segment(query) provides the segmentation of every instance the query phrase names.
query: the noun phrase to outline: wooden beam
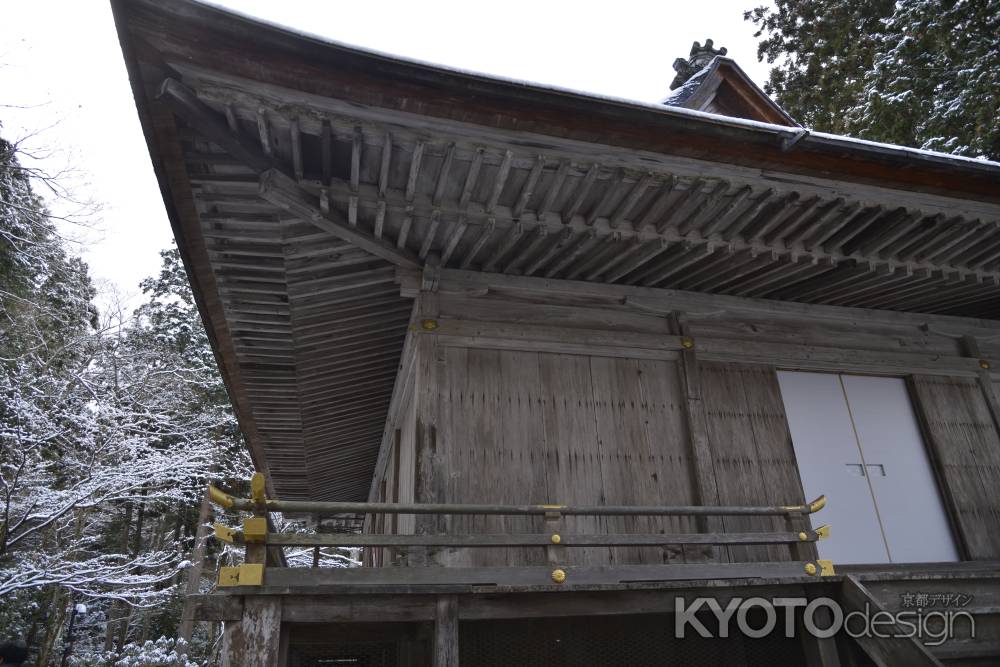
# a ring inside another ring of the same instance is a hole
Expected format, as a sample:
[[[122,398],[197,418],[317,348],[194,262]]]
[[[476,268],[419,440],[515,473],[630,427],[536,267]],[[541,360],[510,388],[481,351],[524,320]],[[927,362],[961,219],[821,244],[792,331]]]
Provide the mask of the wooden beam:
[[[458,598],[453,595],[444,595],[437,597],[434,630],[434,652],[433,667],[459,667],[459,645]]]
[[[673,334],[691,341],[691,345],[681,348],[680,367],[685,393],[685,401],[682,405],[687,425],[689,449],[694,468],[693,483],[696,503],[710,505],[719,503],[718,483],[715,474],[706,413],[702,399],[700,371],[695,342],[690,336],[690,329],[684,313],[674,311],[669,320]],[[698,529],[706,533],[724,531],[721,517],[698,517]],[[701,550],[685,549],[686,558],[698,554],[716,561],[726,559],[726,550],[710,547]]]
[[[240,135],[233,133],[226,122],[196,96],[194,92],[175,79],[167,78],[162,84],[160,90],[160,98],[168,102],[175,113],[205,137],[225,150],[234,158],[245,164],[257,173],[273,167],[273,162],[264,151],[250,147],[241,140]]]
[[[396,247],[385,239],[376,237],[357,227],[353,227],[337,213],[333,211],[326,215],[311,201],[311,197],[291,179],[276,169],[267,169],[260,175],[260,194],[262,198],[323,230],[368,252],[401,267],[414,269],[420,268],[422,264],[419,259],[407,250]]]
[[[492,214],[498,202],[508,178],[510,172],[513,156],[512,151],[508,150],[504,152],[502,161],[494,180],[492,191],[485,205],[485,210],[487,214]]]
[[[515,204],[511,211],[513,218],[518,219],[525,209],[526,206],[533,194],[538,181],[544,168],[546,160],[543,155],[538,155],[532,168],[522,187],[521,191]]]
[[[979,386],[989,410],[997,433],[1000,434],[1000,400],[994,387],[990,373],[991,363],[985,359],[975,336],[965,335],[962,340],[964,350],[967,355],[979,361],[980,365],[980,370],[977,376]]]
[[[416,191],[417,181],[421,167],[425,144],[423,141],[418,141],[415,145],[411,158],[410,166],[405,191],[405,197],[408,202],[412,202]]]
[[[592,163],[582,180],[577,186],[574,196],[569,205],[562,214],[563,220],[570,220],[577,214],[599,173],[600,167],[598,163]]]
[[[910,635],[905,628],[893,621],[891,615],[886,612],[884,607],[868,590],[855,575],[848,575],[844,578],[841,588],[840,602],[845,613],[857,612],[864,616],[883,611],[885,619],[881,624],[881,634],[890,636],[883,638],[867,632],[859,633],[853,637],[855,641],[877,665],[905,665],[909,667],[942,667],[941,662],[934,657],[927,648]]]

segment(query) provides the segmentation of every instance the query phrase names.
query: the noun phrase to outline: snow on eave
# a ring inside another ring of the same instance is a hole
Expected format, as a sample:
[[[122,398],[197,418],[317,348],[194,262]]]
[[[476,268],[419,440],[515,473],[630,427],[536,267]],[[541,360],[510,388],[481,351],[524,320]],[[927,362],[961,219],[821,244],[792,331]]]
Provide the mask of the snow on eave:
[[[415,67],[434,72],[475,79],[487,84],[512,86],[535,92],[574,98],[584,103],[597,102],[659,114],[688,118],[712,124],[739,128],[776,135],[797,145],[833,146],[860,153],[888,155],[912,159],[940,166],[968,167],[995,173],[1000,177],[1000,162],[859,139],[764,122],[721,115],[674,106],[668,106],[660,102],[646,102],[564,87],[478,72],[349,44],[305,30],[291,27],[226,7],[210,0],[181,0],[190,4],[199,5],[226,15],[328,46],[405,66]]]

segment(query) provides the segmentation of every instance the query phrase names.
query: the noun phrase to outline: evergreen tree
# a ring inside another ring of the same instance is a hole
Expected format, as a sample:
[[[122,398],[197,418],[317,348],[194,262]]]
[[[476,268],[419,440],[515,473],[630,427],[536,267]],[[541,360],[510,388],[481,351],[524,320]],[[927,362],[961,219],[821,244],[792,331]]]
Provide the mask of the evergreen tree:
[[[996,122],[1000,106],[1000,0],[902,0],[898,2],[847,0],[777,0],[776,7],[757,7],[744,15],[758,27],[759,57],[777,65],[772,70],[765,90],[800,123],[814,129],[891,143],[970,156],[1000,159],[1000,127]]]
[[[141,284],[147,300],[133,315],[121,310],[99,314],[93,304],[95,290],[83,262],[69,252],[42,200],[32,191],[32,180],[18,162],[16,146],[0,140],[0,599],[0,628],[5,636],[25,637],[38,664],[48,665],[60,653],[70,617],[74,618],[74,655],[69,664],[152,664],[150,656],[163,654],[163,664],[188,664],[171,658],[172,642],[155,639],[175,633],[188,560],[197,528],[197,508],[210,478],[230,487],[249,476],[250,462],[176,249],[164,252],[161,273]],[[213,638],[196,635],[192,655],[212,646]]]

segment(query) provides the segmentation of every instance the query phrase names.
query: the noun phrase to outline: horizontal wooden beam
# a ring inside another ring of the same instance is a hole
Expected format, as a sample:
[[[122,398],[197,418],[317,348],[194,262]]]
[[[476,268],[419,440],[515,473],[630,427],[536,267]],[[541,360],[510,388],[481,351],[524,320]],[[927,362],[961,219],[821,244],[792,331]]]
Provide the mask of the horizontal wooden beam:
[[[859,349],[846,338],[844,346],[809,345],[770,340],[758,340],[750,337],[726,338],[711,336],[699,336],[692,340],[701,360],[740,363],[759,363],[806,369],[848,371],[865,371],[907,374],[916,372],[935,375],[977,376],[983,372],[979,359],[933,353]],[[684,347],[680,336],[554,327],[525,324],[509,325],[505,323],[440,319],[434,331],[418,334],[433,336],[444,346],[515,351],[527,351],[614,357],[673,360]],[[495,307],[500,313],[502,306],[498,303]],[[567,337],[567,331],[573,331],[573,337]],[[1000,368],[1000,360],[994,365]]]
[[[375,503],[267,500],[265,504],[268,511],[313,513],[323,515],[352,514],[487,515],[520,516],[543,516],[555,513],[567,516],[786,516],[811,514],[822,509],[827,501],[824,496],[806,505],[770,506],[723,506],[701,505],[653,506],[620,505],[496,504],[424,503]],[[260,509],[253,499],[235,498],[217,491],[227,499],[223,505],[227,510],[252,512]]]
[[[526,534],[473,534],[409,535],[383,534],[269,533],[266,538],[267,545],[277,546],[403,547],[410,546],[450,546],[464,548],[528,547],[548,547],[553,544],[552,535],[542,533]],[[817,541],[819,537],[815,531],[809,530],[800,535],[792,532],[628,534],[557,535],[559,547],[628,546],[657,546],[694,544],[727,545],[797,544]]]
[[[545,566],[459,568],[444,567],[356,568],[266,568],[263,587],[233,587],[233,593],[252,593],[256,595],[280,595],[296,593],[320,594],[324,593],[424,591],[429,592],[485,592],[486,587],[501,587],[506,590],[521,589],[571,590],[580,587],[650,582],[715,580],[720,579],[773,579],[788,583],[830,581],[830,577],[819,577],[820,564],[810,561],[790,561],[759,563],[708,563],[653,565],[622,565],[611,567],[563,565],[558,567],[565,573],[564,583],[553,582],[553,567]],[[811,564],[817,575],[808,575],[806,566]]]
[[[585,299],[595,306],[622,307],[664,316],[676,310],[686,311],[691,318],[754,315],[769,319],[777,317],[791,320],[863,323],[872,325],[909,326],[921,328],[938,327],[959,337],[966,334],[990,337],[1000,334],[1000,321],[954,316],[874,310],[707,294],[677,290],[618,285],[604,285],[579,281],[533,278],[451,269],[441,269],[438,289],[441,294],[485,294],[572,299],[578,302]],[[401,295],[415,296],[414,286],[419,284],[419,273],[400,274]]]

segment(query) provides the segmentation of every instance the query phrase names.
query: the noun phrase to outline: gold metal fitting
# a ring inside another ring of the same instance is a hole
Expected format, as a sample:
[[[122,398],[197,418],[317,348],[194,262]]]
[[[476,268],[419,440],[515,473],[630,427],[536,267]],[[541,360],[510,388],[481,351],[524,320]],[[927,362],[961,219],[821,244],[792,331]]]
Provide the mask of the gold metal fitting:
[[[806,573],[811,576],[815,576],[817,572],[817,566],[813,563],[806,563],[804,568]]]
[[[798,535],[798,539],[803,542],[808,540],[809,535],[805,532],[799,532]]]
[[[825,495],[822,495],[808,505],[810,513],[814,513],[819,511],[825,507],[827,500]]]
[[[552,581],[558,584],[563,583],[566,579],[566,572],[561,569],[556,569],[552,571],[551,577]]]
[[[232,496],[222,491],[213,485],[208,485],[208,492],[210,501],[224,508],[228,509],[232,507],[234,503],[234,500]]]
[[[437,320],[433,319],[422,319],[421,322],[421,326],[423,330],[428,331],[432,331],[436,330],[439,326]]]
[[[813,530],[817,534],[817,539],[826,539],[830,537],[831,528],[829,524],[825,524]]]
[[[251,517],[243,519],[243,533],[244,541],[248,543],[262,543],[266,542],[267,534],[267,521],[266,517]]]
[[[235,540],[235,532],[233,529],[218,523],[214,523],[214,534],[217,539],[232,544]]]
[[[832,560],[821,559],[816,561],[820,564],[820,576],[826,577],[827,576],[834,576],[835,574],[834,568]]]
[[[694,349],[695,345],[694,339],[688,336],[683,336],[681,339],[681,344],[684,349]]]
[[[987,370],[991,368],[990,362],[986,360],[980,360],[979,364],[982,369]]]
[[[251,479],[251,496],[255,504],[262,505],[266,502],[265,492],[266,482],[264,475],[259,472],[255,472]]]
[[[559,544],[561,541],[561,536],[558,534],[552,534],[550,539],[553,544]]]
[[[220,568],[219,582],[219,587],[240,586],[261,586],[263,583],[263,576],[264,568],[263,564],[244,564],[233,567],[224,567]]]

